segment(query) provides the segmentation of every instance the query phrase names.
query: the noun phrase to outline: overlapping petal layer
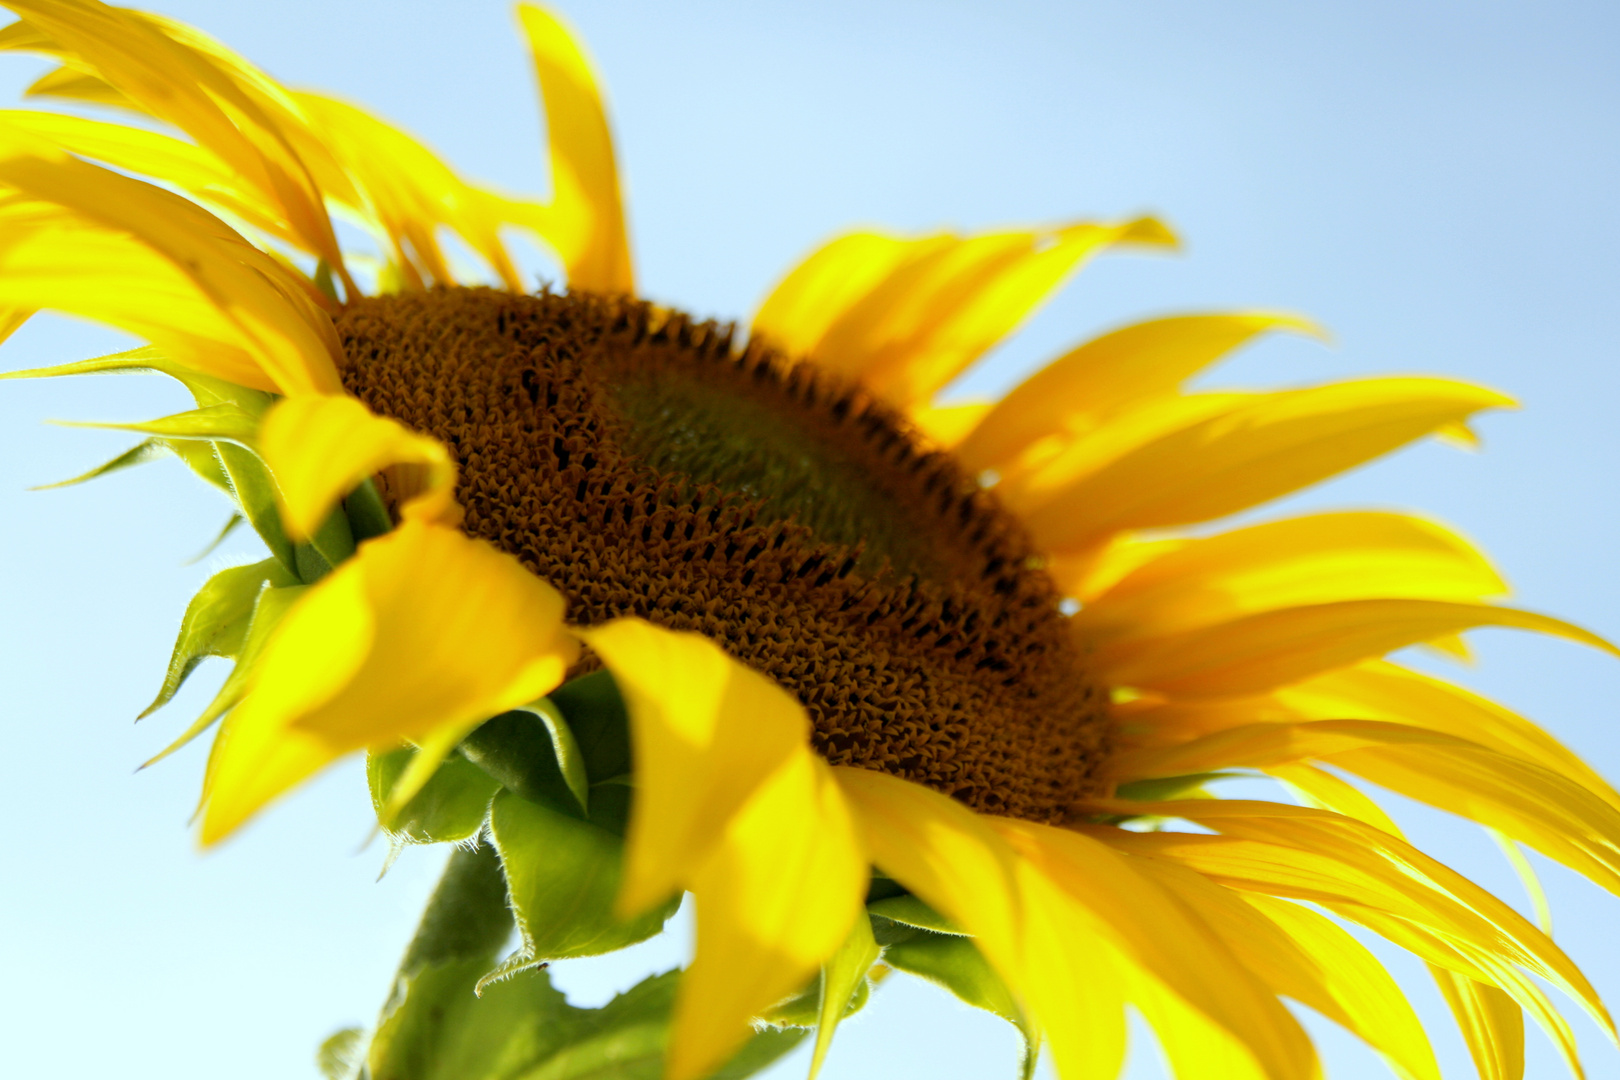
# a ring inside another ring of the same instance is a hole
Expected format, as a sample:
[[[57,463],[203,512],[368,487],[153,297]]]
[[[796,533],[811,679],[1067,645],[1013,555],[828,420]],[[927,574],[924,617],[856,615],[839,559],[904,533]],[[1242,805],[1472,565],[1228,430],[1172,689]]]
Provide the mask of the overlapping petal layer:
[[[867,864],[841,789],[808,744],[808,717],[784,690],[726,655],[702,636],[672,633],[629,618],[580,632],[615,676],[631,715],[638,790],[629,830],[621,908],[628,914],[642,910],[681,888],[690,889],[697,903],[697,949],[682,986],[665,1076],[672,1080],[688,1080],[705,1075],[742,1041],[751,1019],[799,987],[842,945],[861,909]]]
[[[997,403],[938,403],[946,385],[1008,335],[1089,256],[1110,245],[1174,243],[1162,224],[1147,220],[958,236],[844,235],[791,271],[760,307],[752,331],[908,410],[932,444],[950,447],[1026,520],[1063,591],[1084,603],[1072,624],[1095,678],[1142,695],[1118,708],[1108,780],[1152,780],[1228,768],[1262,769],[1336,813],[1259,803],[1100,801],[1076,812],[1191,820],[1209,834],[1040,825],[978,816],[944,795],[882,774],[830,768],[810,750],[805,712],[786,692],[703,641],[627,619],[581,632],[615,678],[631,713],[637,786],[620,907],[629,913],[693,891],[699,928],[666,1067],[673,1080],[699,1077],[724,1060],[757,1018],[858,938],[869,861],[966,932],[1014,997],[1003,1011],[1044,1032],[1063,1080],[1104,1080],[1120,1070],[1128,1005],[1150,1019],[1179,1075],[1287,1079],[1317,1076],[1313,1050],[1279,997],[1301,1002],[1362,1037],[1410,1080],[1433,1080],[1434,1056],[1398,988],[1375,959],[1316,907],[1380,934],[1428,961],[1485,1077],[1519,1076],[1526,1010],[1574,1063],[1573,1035],[1534,979],[1557,985],[1613,1030],[1589,983],[1547,937],[1495,898],[1405,843],[1383,810],[1328,767],[1474,818],[1620,892],[1620,794],[1534,724],[1461,690],[1379,661],[1388,651],[1492,624],[1534,629],[1609,647],[1587,631],[1494,603],[1506,586],[1468,542],[1426,520],[1381,513],[1314,515],[1196,539],[1139,532],[1214,521],[1346,470],[1426,435],[1461,436],[1474,413],[1512,403],[1493,391],[1431,378],[1368,380],[1269,393],[1185,392],[1185,381],[1263,332],[1316,329],[1296,316],[1249,312],[1179,316],[1128,326],[1075,347]],[[314,585],[267,588],[257,605],[284,618],[241,644],[238,669],[186,739],[231,709],[208,768],[203,841],[219,840],[277,795],[338,756],[365,747],[420,746],[393,794],[402,802],[472,725],[550,691],[577,654],[556,593],[513,560],[455,531],[450,451],[343,396],[329,310],[357,293],[326,210],[336,205],[380,240],[387,290],[456,282],[439,234],[457,232],[510,289],[522,287],[500,228],[529,227],[558,253],[574,289],[631,293],[634,282],[614,151],[598,84],[583,50],[554,15],[521,9],[545,103],[553,187],[549,203],[513,199],[470,185],[409,135],[346,103],[288,91],[215,41],[171,21],[83,0],[15,0],[23,21],[0,31],[0,48],[40,51],[62,61],[32,92],[133,110],[190,138],[44,113],[0,117],[0,331],[10,332],[36,309],[61,310],[132,331],[202,375],[288,396],[259,424],[259,409],[184,414],[187,430],[254,446],[277,476],[288,534],[309,536],[366,477],[386,468],[404,520]],[[82,160],[149,177],[173,192]]]
[[[407,520],[391,533],[362,545],[356,555],[304,595],[282,620],[251,673],[247,696],[228,716],[210,758],[202,834],[204,844],[222,839],[271,799],[340,756],[368,747],[390,747],[408,739],[422,749],[394,790],[401,804],[431,775],[435,764],[466,732],[486,718],[538,698],[558,684],[578,649],[563,627],[562,597],[510,557],[450,529]]]

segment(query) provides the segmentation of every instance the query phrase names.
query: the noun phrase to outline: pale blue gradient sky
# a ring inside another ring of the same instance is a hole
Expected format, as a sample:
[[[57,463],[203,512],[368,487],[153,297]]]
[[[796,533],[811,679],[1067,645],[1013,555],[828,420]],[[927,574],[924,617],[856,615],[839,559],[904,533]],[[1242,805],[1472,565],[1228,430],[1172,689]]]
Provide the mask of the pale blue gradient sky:
[[[563,9],[589,41],[612,97],[643,291],[697,313],[744,318],[778,272],[817,241],[850,224],[973,227],[1154,211],[1187,238],[1180,258],[1104,257],[971,378],[970,386],[995,390],[1067,344],[1128,318],[1223,306],[1308,312],[1334,330],[1335,347],[1281,338],[1248,350],[1214,380],[1246,385],[1405,370],[1477,379],[1519,396],[1525,410],[1484,418],[1482,456],[1426,444],[1291,501],[1291,505],[1416,506],[1456,524],[1496,555],[1524,603],[1620,637],[1620,521],[1615,512],[1620,206],[1620,8],[1604,3],[889,3],[573,3]],[[0,798],[11,850],[0,889],[0,1071],[13,1077],[313,1078],[312,1049],[329,1030],[373,1016],[441,854],[413,851],[378,885],[359,766],[339,768],[280,805],[221,851],[199,857],[186,827],[203,761],[197,747],[144,774],[131,773],[200,707],[220,672],[205,671],[169,711],[130,727],[155,688],[181,608],[211,567],[180,565],[224,519],[224,505],[168,462],[75,490],[29,494],[24,487],[69,476],[123,448],[117,435],[41,427],[42,418],[139,419],[181,407],[179,393],[157,381],[109,378],[0,389],[0,513],[7,524],[0,589],[0,670],[10,768]],[[214,33],[282,79],[349,95],[420,135],[470,175],[516,190],[544,189],[538,115],[527,62],[504,2],[173,2],[159,8]],[[928,988],[895,979],[839,1034],[825,1077],[1011,1077],[1011,1032]],[[1620,775],[1620,664],[1570,644],[1486,631],[1469,682],[1539,719],[1613,776]],[[1620,1001],[1619,901],[1554,868],[1546,873],[1560,939],[1612,1000]],[[1417,809],[1406,820],[1430,850],[1514,900],[1523,893],[1489,842],[1441,813]],[[93,355],[118,338],[44,320],[5,346],[4,369]],[[679,955],[680,942],[658,942],[632,956],[558,974],[583,1001]],[[1386,1075],[1369,1054],[1324,1031],[1332,1080]],[[1592,1077],[1620,1078],[1620,1056],[1576,1016]],[[1439,1019],[1434,1041],[1450,1076],[1470,1076],[1457,1036]],[[0,57],[0,87],[12,98],[38,64]],[[1543,1039],[1531,1034],[1531,1077],[1559,1074]],[[1159,1076],[1151,1048],[1141,1049],[1132,1080]],[[1414,979],[1425,1017],[1442,1016],[1436,994]]]

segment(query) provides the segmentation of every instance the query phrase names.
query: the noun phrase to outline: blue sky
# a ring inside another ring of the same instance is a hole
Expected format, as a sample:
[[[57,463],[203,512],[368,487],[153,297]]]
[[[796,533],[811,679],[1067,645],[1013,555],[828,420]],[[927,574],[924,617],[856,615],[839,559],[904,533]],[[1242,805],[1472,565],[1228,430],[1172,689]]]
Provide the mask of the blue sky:
[[[1289,509],[1334,505],[1414,507],[1455,524],[1494,554],[1524,604],[1620,638],[1619,424],[1620,296],[1620,8],[1598,3],[933,3],[578,3],[562,8],[590,44],[612,99],[643,291],[700,314],[744,319],[777,274],[818,241],[853,224],[924,230],[1158,212],[1187,240],[1181,256],[1101,258],[966,382],[964,391],[998,389],[1066,345],[1125,320],[1169,312],[1241,307],[1300,310],[1331,328],[1334,346],[1284,338],[1251,347],[1209,381],[1244,386],[1414,370],[1477,380],[1514,394],[1524,409],[1482,419],[1483,454],[1425,444],[1289,501]],[[206,670],[167,713],[130,725],[155,688],[184,601],[217,562],[182,566],[226,517],[224,506],[170,462],[71,490],[28,494],[25,487],[71,475],[124,448],[116,435],[41,426],[43,418],[140,419],[181,407],[176,391],[154,380],[107,378],[0,389],[0,512],[7,523],[0,588],[0,671],[11,765],[0,799],[11,847],[0,902],[2,1071],[17,1076],[312,1078],[312,1048],[329,1030],[373,1015],[441,854],[411,851],[380,884],[359,768],[340,767],[288,800],[219,852],[200,856],[186,827],[203,761],[197,747],[139,776],[132,771],[199,708],[221,672]],[[285,81],[350,96],[418,134],[469,175],[519,192],[544,190],[539,115],[526,59],[506,4],[281,0],[275,5],[192,1],[158,7],[218,36]],[[826,1077],[1011,1077],[1012,1034],[928,988],[894,979],[840,1034]],[[1620,663],[1569,644],[1493,630],[1477,635],[1479,665],[1457,677],[1542,721],[1612,776],[1620,776]],[[1615,899],[1553,867],[1545,873],[1560,939],[1613,1001],[1620,998]],[[1405,819],[1427,847],[1518,904],[1523,893],[1488,840],[1442,814],[1417,808]],[[89,356],[118,344],[113,334],[42,319],[5,346],[4,369]],[[558,975],[582,1001],[681,955],[678,939]],[[1332,1080],[1386,1075],[1368,1054],[1324,1030]],[[1575,1017],[1592,1077],[1620,1077],[1620,1055]],[[40,67],[27,57],[0,57],[0,86],[13,98]],[[1458,1039],[1437,1019],[1436,1046],[1454,1076],[1470,1076]],[[1543,1039],[1531,1034],[1531,1076],[1558,1075]],[[1142,1050],[1132,1080],[1158,1076],[1151,1048]],[[1441,1016],[1434,993],[1415,994],[1426,1017]]]

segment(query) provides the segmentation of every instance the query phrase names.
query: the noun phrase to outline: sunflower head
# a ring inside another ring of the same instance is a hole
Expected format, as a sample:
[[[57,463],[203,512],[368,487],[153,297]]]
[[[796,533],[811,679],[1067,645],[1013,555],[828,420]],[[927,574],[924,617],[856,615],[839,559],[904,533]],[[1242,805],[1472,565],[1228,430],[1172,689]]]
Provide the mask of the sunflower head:
[[[1260,334],[1316,328],[1279,312],[1195,313],[1135,323],[1076,345],[996,402],[947,402],[948,388],[1094,255],[1120,245],[1172,246],[1156,219],[912,236],[857,231],[832,239],[784,275],[743,332],[637,299],[611,135],[590,63],[558,18],[519,8],[546,109],[552,196],[516,199],[467,182],[411,136],[351,104],[285,88],[219,43],[173,21],[88,0],[5,0],[19,16],[0,43],[60,61],[30,92],[137,114],[135,126],[37,110],[0,117],[0,323],[12,330],[41,309],[87,317],[138,335],[142,348],[18,376],[152,370],[183,382],[197,408],[126,427],[143,441],[81,480],[167,453],[179,458],[259,534],[266,557],[210,576],[186,612],[156,710],[208,655],[235,661],[222,689],[174,747],[219,725],[203,784],[202,840],[213,844],[334,759],[364,751],[379,824],[396,843],[459,843],[375,1029],[336,1036],[322,1052],[331,1077],[556,1075],[592,1055],[671,1080],[752,1073],[814,1029],[813,1073],[838,1025],[891,970],[918,974],[1018,1026],[1027,1078],[1044,1047],[1063,1080],[1104,1080],[1120,1072],[1128,1006],[1151,1023],[1177,1076],[1313,1080],[1321,1067],[1285,996],[1348,1028],[1412,1080],[1439,1076],[1425,1033],[1395,980],[1344,925],[1377,934],[1425,960],[1488,1080],[1518,1076],[1526,1011],[1579,1067],[1549,984],[1615,1031],[1595,989],[1539,927],[1407,841],[1367,789],[1389,790],[1473,819],[1620,893],[1620,794],[1545,731],[1491,702],[1383,659],[1412,644],[1465,652],[1458,634],[1497,625],[1614,648],[1587,630],[1500,603],[1507,587],[1482,554],[1451,530],[1415,515],[1363,511],[1212,525],[1430,435],[1469,440],[1469,418],[1510,399],[1464,382],[1409,376],[1250,392],[1189,390],[1188,381]],[[609,952],[656,934],[685,894],[697,908],[693,962],[594,1011],[568,1007],[543,974],[547,961]],[[529,292],[504,239],[525,229],[558,256],[567,286]],[[1289,801],[1217,799],[1210,785],[1233,774],[1277,782]],[[459,276],[441,238],[449,231],[483,260],[483,278]],[[370,234],[369,254],[340,245],[335,213]]]

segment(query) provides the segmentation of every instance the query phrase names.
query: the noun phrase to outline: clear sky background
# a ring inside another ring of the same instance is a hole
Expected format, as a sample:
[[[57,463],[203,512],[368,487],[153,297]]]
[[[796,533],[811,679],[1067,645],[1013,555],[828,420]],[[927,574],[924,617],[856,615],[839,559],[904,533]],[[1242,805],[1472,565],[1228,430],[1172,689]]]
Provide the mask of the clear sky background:
[[[1291,501],[1289,505],[1421,507],[1483,543],[1517,587],[1517,601],[1620,638],[1620,530],[1614,477],[1619,460],[1620,8],[1610,3],[1208,2],[648,3],[579,1],[563,9],[587,40],[611,95],[643,292],[696,313],[743,319],[789,261],[843,227],[968,228],[1159,212],[1187,239],[1180,257],[1103,257],[968,380],[967,389],[996,390],[1071,343],[1128,319],[1189,310],[1258,307],[1308,312],[1335,332],[1335,346],[1279,338],[1248,349],[1210,381],[1243,386],[1417,370],[1474,379],[1517,395],[1524,410],[1483,418],[1484,454],[1425,444]],[[126,447],[118,435],[44,427],[43,418],[137,420],[185,407],[161,380],[108,378],[0,386],[0,668],[7,761],[0,802],[7,851],[0,888],[0,1072],[8,1076],[263,1080],[314,1077],[313,1048],[330,1030],[373,1017],[443,853],[412,850],[380,884],[360,766],[351,762],[286,800],[218,852],[200,856],[187,826],[203,763],[200,745],[139,776],[132,771],[199,711],[223,671],[205,669],[172,707],[135,728],[129,722],[155,691],[185,599],[222,559],[182,566],[225,519],[226,507],[171,461],[72,490],[28,493],[25,487],[70,476]],[[470,176],[517,191],[544,191],[539,118],[529,65],[506,3],[166,0],[159,9],[210,31],[285,81],[348,95],[420,135]],[[1011,1031],[919,983],[895,978],[840,1033],[824,1076],[980,1080],[1013,1075]],[[1620,662],[1567,643],[1487,630],[1464,680],[1540,720],[1613,777],[1620,776]],[[1620,902],[1555,867],[1546,870],[1558,935],[1612,1002],[1620,1003]],[[1523,907],[1518,883],[1480,831],[1419,807],[1403,819],[1427,848]],[[0,369],[82,358],[120,345],[115,335],[42,319],[5,346]],[[607,961],[559,965],[558,980],[585,1003],[681,957],[680,936]],[[1449,1076],[1471,1076],[1461,1044],[1416,965],[1403,963]],[[1374,1058],[1318,1023],[1333,1080],[1386,1076]],[[1591,1077],[1620,1078],[1620,1055],[1577,1015]],[[0,57],[0,90],[11,98],[41,67],[29,57]],[[1530,1034],[1531,1077],[1560,1074],[1543,1038]],[[1131,1080],[1160,1076],[1152,1047],[1139,1044]],[[222,557],[260,557],[241,538]],[[772,1076],[802,1076],[797,1057]]]

